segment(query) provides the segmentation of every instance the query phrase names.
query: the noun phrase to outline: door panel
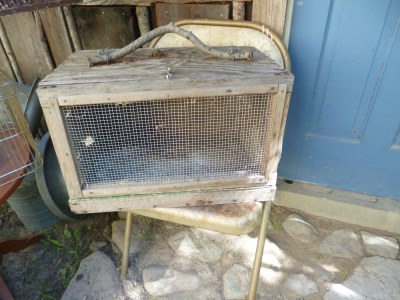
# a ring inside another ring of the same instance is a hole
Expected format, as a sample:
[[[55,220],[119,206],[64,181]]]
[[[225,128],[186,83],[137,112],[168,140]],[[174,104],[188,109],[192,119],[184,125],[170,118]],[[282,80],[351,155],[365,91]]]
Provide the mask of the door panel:
[[[325,32],[325,39],[318,69],[313,98],[314,117],[308,135],[317,135],[358,142],[360,131],[356,128],[358,124],[364,124],[368,114],[368,106],[362,100],[368,97],[370,92],[368,81],[377,80],[369,77],[375,54],[380,42],[380,34],[383,30],[385,20],[389,7],[390,1],[382,1],[378,11],[371,5],[361,5],[363,1],[336,0],[331,2],[330,11]],[[369,21],[370,30],[365,35],[365,16],[374,14],[378,17]],[[351,103],[347,99],[352,99]]]
[[[289,51],[292,59],[295,82],[285,135],[282,158],[279,169],[279,176],[284,178],[314,183],[347,190],[400,199],[400,36],[399,32],[400,12],[400,1],[392,0],[335,0],[329,1],[305,0],[295,2]]]

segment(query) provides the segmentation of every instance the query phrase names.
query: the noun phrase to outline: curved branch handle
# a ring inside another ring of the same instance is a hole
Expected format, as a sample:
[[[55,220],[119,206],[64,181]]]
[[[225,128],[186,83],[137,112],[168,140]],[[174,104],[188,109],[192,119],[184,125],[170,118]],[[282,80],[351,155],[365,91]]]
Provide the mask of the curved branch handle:
[[[235,51],[228,52],[219,50],[208,46],[201,42],[193,33],[175,25],[172,23],[167,24],[169,25],[162,26],[155,29],[151,31],[140,37],[128,45],[122,48],[109,53],[104,54],[88,59],[89,66],[92,66],[100,64],[107,64],[115,60],[123,57],[141,47],[148,42],[159,36],[161,36],[167,33],[174,33],[179,35],[189,40],[195,45],[202,51],[209,54],[214,57],[219,58],[235,60],[252,60],[254,54],[250,51],[242,52],[233,52]]]

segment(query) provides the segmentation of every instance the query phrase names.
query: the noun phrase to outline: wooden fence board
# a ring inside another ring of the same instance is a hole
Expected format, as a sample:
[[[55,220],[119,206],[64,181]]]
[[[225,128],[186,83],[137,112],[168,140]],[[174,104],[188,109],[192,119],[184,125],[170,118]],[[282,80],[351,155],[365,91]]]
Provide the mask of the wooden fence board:
[[[2,71],[5,75],[11,79],[15,80],[15,77],[10,64],[8,60],[8,58],[4,49],[0,41],[0,71]]]
[[[174,4],[156,3],[155,7],[156,15],[156,26],[160,26],[176,21],[183,19],[205,18],[212,19],[229,19],[230,4]]]
[[[40,16],[43,24],[44,30],[51,52],[56,65],[58,65],[64,61],[72,52],[72,48],[71,43],[69,39],[67,30],[62,13],[61,8],[52,8],[39,11]]]
[[[252,21],[260,23],[265,25],[275,31],[278,35],[283,36],[285,20],[287,0],[253,0],[252,17]]]
[[[36,24],[32,13],[19,13],[19,14],[1,17],[7,35],[15,55],[18,64],[26,84],[29,84],[33,83],[34,79],[38,77],[42,77],[50,72],[42,51],[37,30],[36,29]]]

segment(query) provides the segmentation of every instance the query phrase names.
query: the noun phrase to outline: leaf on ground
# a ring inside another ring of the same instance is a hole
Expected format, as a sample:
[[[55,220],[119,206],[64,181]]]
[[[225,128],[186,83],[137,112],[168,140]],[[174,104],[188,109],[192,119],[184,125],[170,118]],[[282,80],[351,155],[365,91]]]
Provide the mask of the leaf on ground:
[[[64,229],[64,235],[67,239],[71,239],[72,237],[71,231],[66,227]]]
[[[77,228],[74,232],[74,235],[76,239],[80,239],[81,235],[81,228]]]
[[[52,239],[48,239],[48,242],[54,246],[58,248],[66,248],[65,245],[60,242],[60,241]]]

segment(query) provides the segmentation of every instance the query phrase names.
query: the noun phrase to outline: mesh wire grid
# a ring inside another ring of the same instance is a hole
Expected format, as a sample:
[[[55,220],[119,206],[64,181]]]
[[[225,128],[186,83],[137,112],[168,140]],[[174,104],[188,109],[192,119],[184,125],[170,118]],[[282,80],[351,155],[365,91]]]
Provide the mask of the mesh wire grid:
[[[115,104],[99,104],[68,106],[61,107],[68,137],[70,141],[83,188],[133,186],[141,184],[152,184],[188,182],[198,182],[216,179],[241,178],[261,174],[266,161],[266,150],[269,140],[269,135],[275,104],[275,94],[249,94],[237,96],[223,96],[128,102]]]
[[[0,72],[0,187],[18,179],[32,172],[42,165],[42,161],[35,142],[29,130],[29,127],[23,113],[18,97],[26,97],[15,82],[8,80],[4,74]]]

